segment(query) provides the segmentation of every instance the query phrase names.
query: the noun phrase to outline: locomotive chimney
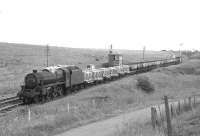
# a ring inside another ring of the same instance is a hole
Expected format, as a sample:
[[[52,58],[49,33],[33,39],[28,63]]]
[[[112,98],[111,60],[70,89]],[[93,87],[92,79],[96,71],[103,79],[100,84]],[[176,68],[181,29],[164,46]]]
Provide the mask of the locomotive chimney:
[[[37,70],[35,69],[34,68],[33,73],[37,73]]]

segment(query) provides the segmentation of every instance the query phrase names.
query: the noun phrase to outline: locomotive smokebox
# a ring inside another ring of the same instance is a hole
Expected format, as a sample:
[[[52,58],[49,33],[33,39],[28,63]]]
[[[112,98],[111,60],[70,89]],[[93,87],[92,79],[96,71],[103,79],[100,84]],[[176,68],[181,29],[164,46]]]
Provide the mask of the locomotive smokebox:
[[[37,73],[37,70],[35,69],[34,68],[33,73]]]

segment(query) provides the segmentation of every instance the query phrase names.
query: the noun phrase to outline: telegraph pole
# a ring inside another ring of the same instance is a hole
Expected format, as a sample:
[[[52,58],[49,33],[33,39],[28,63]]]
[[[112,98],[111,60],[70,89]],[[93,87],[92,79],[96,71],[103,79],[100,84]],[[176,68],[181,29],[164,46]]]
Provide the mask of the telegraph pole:
[[[143,50],[143,62],[145,58],[145,53],[146,47],[144,45]]]
[[[112,53],[112,44],[110,45],[110,49],[109,53]]]
[[[49,55],[50,48],[49,50],[49,45],[47,43],[46,48],[46,64],[48,68],[48,66],[49,61],[48,63],[49,59],[48,61],[49,57],[48,59]]]
[[[180,60],[182,63],[182,59],[181,48],[183,44],[184,43],[180,43],[179,46],[180,46],[179,49],[179,54]]]

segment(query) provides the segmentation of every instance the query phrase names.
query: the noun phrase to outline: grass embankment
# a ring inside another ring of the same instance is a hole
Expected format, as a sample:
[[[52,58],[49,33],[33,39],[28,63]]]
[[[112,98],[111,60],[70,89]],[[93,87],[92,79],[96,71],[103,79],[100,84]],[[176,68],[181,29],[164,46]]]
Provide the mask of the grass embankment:
[[[172,124],[172,128],[173,136],[199,136],[200,134],[200,128],[199,130],[200,122],[200,108],[199,106],[191,111],[189,111],[184,113],[171,120]],[[119,128],[116,127],[116,131],[114,132],[113,136],[166,136],[167,134],[166,122],[165,125],[163,127],[157,128],[154,131],[151,124],[151,122],[148,122],[144,124],[141,124],[129,121],[124,123],[123,127]]]
[[[172,125],[174,129],[174,134],[178,136],[199,136],[200,134],[200,128],[199,130],[200,124],[200,107],[198,107],[198,108],[194,110],[183,114],[177,118],[173,120]]]
[[[13,135],[17,136],[30,135],[36,136],[47,135],[53,135],[70,129],[71,128],[86,124],[90,122],[107,118],[113,115],[117,115],[121,112],[127,112],[127,111],[157,103],[161,102],[161,98],[163,95],[167,95],[170,97],[175,99],[190,95],[193,93],[198,93],[200,88],[199,84],[200,80],[200,77],[192,72],[188,75],[188,65],[194,66],[195,72],[200,66],[200,60],[192,60],[184,64],[183,64],[166,68],[161,68],[148,73],[141,74],[136,76],[133,76],[109,83],[90,88],[73,95],[68,96],[68,97],[40,105],[36,105],[31,107],[31,121],[27,121],[27,114],[24,108],[25,107],[21,107],[11,114],[10,114],[5,117],[1,118],[0,124],[1,134],[4,135]],[[137,84],[138,86],[137,79],[141,77],[146,77],[151,84],[153,85],[154,89],[151,93],[147,93],[138,88]],[[70,107],[75,107],[68,112],[68,104],[70,104]]]
[[[166,136],[164,132],[157,130],[153,130],[150,122],[143,124],[137,123],[129,121],[130,122],[124,122],[123,126],[120,128],[116,127],[116,131],[110,136]]]
[[[32,72],[33,69],[39,69],[46,66],[46,47],[42,46],[28,45],[20,44],[0,43],[0,95],[12,93],[16,92],[20,90],[20,86],[23,82],[24,77],[27,73]],[[87,64],[94,64],[101,67],[101,64],[107,62],[108,58],[107,59],[108,50],[102,49],[79,49],[59,47],[54,47],[50,46],[49,65],[66,64],[73,64],[85,69]],[[121,50],[117,50],[122,54],[124,58],[125,63],[138,61],[142,60],[142,51],[135,51]],[[171,56],[166,52],[146,51],[145,56],[146,59],[151,60],[162,58],[165,58]]]
[[[199,60],[190,60],[189,62],[182,64],[178,66],[173,66],[169,68],[161,68],[153,71],[163,73],[167,75],[171,75],[174,77],[178,77],[176,76],[182,77],[182,79],[176,80],[168,80],[164,86],[168,86],[174,82],[174,85],[181,80],[183,81],[183,82],[182,86],[178,86],[182,84],[177,84],[177,89],[181,89],[180,91],[185,90],[183,89],[187,89],[189,90],[182,95],[185,95],[185,93],[195,93],[195,91],[193,91],[200,87],[198,87],[198,80],[191,80],[194,79],[192,78],[199,79],[200,72],[200,67]],[[172,123],[173,133],[174,136],[199,136],[200,134],[200,128],[199,130],[200,122],[200,108],[199,106],[192,110],[193,111],[188,111],[172,119]],[[154,131],[152,128],[151,122],[147,122],[144,124],[135,123],[129,122],[124,122],[124,124],[122,128],[117,128],[116,126],[116,131],[113,135],[122,136],[133,136],[131,135],[138,136],[163,136],[167,135],[167,132],[166,123],[163,129],[163,127],[155,129]],[[156,81],[158,86],[162,86],[162,84],[159,84],[163,82],[160,78],[156,78],[159,82]],[[191,85],[193,84],[190,82],[194,82],[193,87]],[[198,90],[197,93],[199,93]],[[170,97],[173,98],[173,96]]]

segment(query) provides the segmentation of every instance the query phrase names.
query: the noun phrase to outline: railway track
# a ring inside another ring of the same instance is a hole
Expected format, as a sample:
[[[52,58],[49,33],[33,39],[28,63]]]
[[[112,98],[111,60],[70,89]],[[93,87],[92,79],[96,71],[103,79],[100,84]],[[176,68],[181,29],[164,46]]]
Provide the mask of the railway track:
[[[4,115],[9,112],[16,107],[22,105],[23,103],[17,96],[17,94],[15,94],[13,95],[0,97],[0,116]],[[137,71],[131,71],[130,74],[125,76],[126,77],[130,76],[134,74],[137,74],[150,71],[151,70],[156,68],[152,68],[150,69],[142,69],[139,71],[135,70]],[[106,82],[108,82],[112,81],[110,80],[108,81]],[[119,77],[118,79],[120,79]],[[116,78],[115,80],[117,80]],[[76,91],[75,92],[76,94]]]
[[[13,111],[11,110],[18,106],[23,104],[24,103],[20,100],[19,99],[16,95],[12,96],[11,96],[0,99],[0,113],[2,114],[6,113],[10,111]]]

